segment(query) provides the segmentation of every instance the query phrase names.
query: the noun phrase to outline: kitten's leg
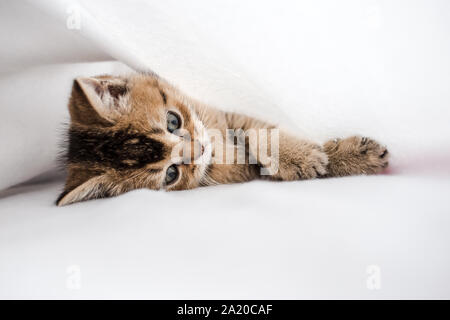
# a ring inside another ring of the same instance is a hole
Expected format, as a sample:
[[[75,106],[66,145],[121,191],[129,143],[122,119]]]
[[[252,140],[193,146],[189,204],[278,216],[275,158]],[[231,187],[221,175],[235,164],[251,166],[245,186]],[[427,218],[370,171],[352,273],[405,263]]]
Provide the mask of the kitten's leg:
[[[324,146],[324,150],[328,156],[329,162],[327,166],[328,172],[327,176],[343,176],[365,174],[375,174],[380,172],[388,166],[388,153],[387,148],[381,145],[377,142],[369,138],[356,136],[340,140],[338,139],[326,142]]]
[[[266,177],[273,180],[281,180],[288,181],[295,180],[312,179],[326,175],[327,171],[328,157],[320,145],[313,142],[301,139],[280,130],[279,133],[279,146],[278,167],[278,171],[272,175]]]
[[[292,136],[280,131],[279,138],[277,142],[269,140],[268,153],[263,152],[268,156],[255,156],[258,152],[258,147],[251,144],[246,145],[248,152],[245,164],[214,164],[210,165],[204,185],[243,182],[252,180],[258,178],[287,181],[318,178],[327,174],[328,157],[320,145]],[[274,156],[270,154],[271,149],[271,143],[278,143],[278,154]],[[254,164],[249,163],[249,155],[250,153],[258,162]],[[230,148],[238,149],[235,145]],[[233,149],[231,153],[236,153]]]
[[[234,113],[226,113],[228,128],[241,129],[247,132],[251,129],[257,132],[261,129],[267,129],[267,152],[260,152],[258,144],[261,142],[261,137],[258,132],[258,142],[255,146],[250,141],[246,141],[246,148],[257,160],[259,165],[267,169],[266,174],[260,177],[275,180],[284,180],[288,181],[292,180],[311,179],[326,175],[327,171],[328,157],[320,145],[310,141],[304,140],[283,131],[270,124],[247,116]],[[278,155],[271,155],[272,149],[272,143],[277,143],[278,147]],[[278,130],[278,139],[272,139],[271,132],[273,129]],[[273,163],[277,163],[274,169]]]

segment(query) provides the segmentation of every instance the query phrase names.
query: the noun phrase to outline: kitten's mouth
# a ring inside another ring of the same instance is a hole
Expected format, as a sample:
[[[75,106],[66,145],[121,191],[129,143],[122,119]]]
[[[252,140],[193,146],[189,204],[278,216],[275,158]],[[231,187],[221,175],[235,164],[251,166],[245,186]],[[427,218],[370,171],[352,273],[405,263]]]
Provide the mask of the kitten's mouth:
[[[197,135],[197,137],[195,137],[200,143],[201,148],[200,153],[200,157],[196,160],[198,160],[197,164],[209,165],[211,158],[211,150],[212,150],[210,138],[208,133],[203,123],[199,120],[196,124],[196,128],[195,132]]]
[[[202,165],[209,165],[211,161],[211,157],[212,153],[211,143],[208,141],[204,141],[202,142],[201,151],[201,155],[195,162],[195,164]]]
[[[193,162],[201,167],[200,171],[205,171],[207,166],[211,163],[212,155],[212,147],[210,138],[209,134],[205,125],[198,115],[195,111],[193,114],[195,130],[194,131],[195,136],[194,138],[200,142],[201,148],[200,156]]]

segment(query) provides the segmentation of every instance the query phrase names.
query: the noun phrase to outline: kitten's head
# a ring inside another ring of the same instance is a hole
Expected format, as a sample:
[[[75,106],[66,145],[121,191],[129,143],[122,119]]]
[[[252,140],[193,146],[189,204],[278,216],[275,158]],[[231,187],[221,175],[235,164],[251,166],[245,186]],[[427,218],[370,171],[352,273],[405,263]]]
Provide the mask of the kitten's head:
[[[69,106],[71,121],[68,133],[68,149],[66,155],[67,178],[64,190],[56,201],[57,205],[64,205],[80,201],[117,195],[134,189],[143,188],[173,190],[191,189],[199,185],[210,160],[210,143],[203,124],[199,119],[192,105],[171,86],[151,75],[139,75],[124,77],[101,76],[89,78],[79,78],[74,81]]]

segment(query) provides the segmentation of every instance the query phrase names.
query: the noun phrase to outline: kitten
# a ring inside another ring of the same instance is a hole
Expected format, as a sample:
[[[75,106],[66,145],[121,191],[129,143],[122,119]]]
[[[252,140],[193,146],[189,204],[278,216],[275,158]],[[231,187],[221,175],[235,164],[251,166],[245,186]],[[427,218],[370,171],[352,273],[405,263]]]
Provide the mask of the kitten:
[[[243,182],[259,178],[284,181],[353,175],[380,173],[388,164],[387,149],[371,139],[356,136],[345,139],[328,141],[323,146],[294,136],[268,123],[244,115],[218,110],[189,98],[159,77],[149,74],[134,74],[126,77],[100,76],[88,78],[78,78],[74,82],[69,103],[71,121],[68,133],[68,148],[65,159],[68,174],[64,190],[55,202],[60,206],[90,199],[114,196],[139,188],[174,190],[184,190],[208,185]]]

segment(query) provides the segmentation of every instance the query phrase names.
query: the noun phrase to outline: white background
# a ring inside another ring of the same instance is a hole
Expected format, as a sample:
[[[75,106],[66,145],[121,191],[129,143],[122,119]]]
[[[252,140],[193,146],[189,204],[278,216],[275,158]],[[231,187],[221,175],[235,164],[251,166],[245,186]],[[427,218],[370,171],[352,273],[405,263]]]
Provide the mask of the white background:
[[[450,3],[446,1],[181,1],[154,1],[60,1],[0,2],[0,38],[4,44],[0,53],[0,95],[1,189],[53,170],[64,121],[68,121],[66,104],[73,77],[128,70],[121,64],[101,61],[119,60],[133,68],[152,69],[193,96],[213,105],[273,119],[319,141],[332,137],[359,134],[371,136],[387,144],[392,155],[391,168],[386,175],[288,183],[253,183],[173,193],[139,190],[116,198],[57,208],[52,203],[62,187],[62,180],[27,184],[0,192],[0,297],[9,298],[343,298],[450,298],[449,216],[450,134],[450,77]],[[367,266],[379,266],[382,287],[375,291],[367,288]],[[67,29],[67,20],[74,6],[81,12],[80,30]]]

